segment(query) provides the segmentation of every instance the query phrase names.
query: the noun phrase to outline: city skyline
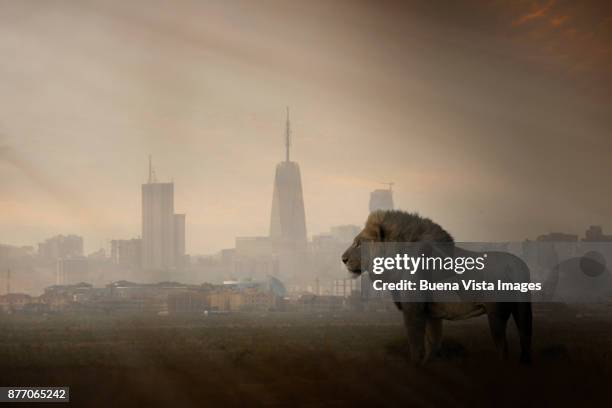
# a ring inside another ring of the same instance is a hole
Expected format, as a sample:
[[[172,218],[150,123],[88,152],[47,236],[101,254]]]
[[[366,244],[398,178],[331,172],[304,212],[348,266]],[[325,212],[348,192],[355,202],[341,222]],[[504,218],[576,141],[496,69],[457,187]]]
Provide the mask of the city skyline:
[[[474,2],[473,8],[449,4],[435,14],[426,2],[375,7],[353,2],[270,2],[251,14],[251,6],[214,2],[201,6],[189,3],[95,1],[84,3],[39,2],[4,2],[0,20],[0,51],[11,57],[0,60],[4,80],[0,111],[0,243],[33,244],[59,233],[84,235],[86,252],[93,252],[112,239],[131,239],[140,229],[138,186],[146,179],[142,164],[150,153],[155,156],[161,181],[176,180],[178,212],[188,214],[187,253],[210,253],[234,245],[235,236],[264,236],[269,226],[274,167],[284,156],[283,137],[284,106],[290,105],[294,113],[294,160],[300,163],[309,235],[325,232],[332,225],[364,223],[369,193],[393,180],[396,206],[431,217],[463,241],[519,240],[548,231],[578,232],[591,223],[610,229],[612,188],[606,177],[612,172],[609,105],[610,101],[609,4],[601,2],[582,8],[559,2],[539,11],[522,2],[505,5]]]
[[[587,402],[610,402],[612,297],[612,0],[0,0],[0,321],[1,401],[55,401],[91,407],[360,406],[579,406]]]

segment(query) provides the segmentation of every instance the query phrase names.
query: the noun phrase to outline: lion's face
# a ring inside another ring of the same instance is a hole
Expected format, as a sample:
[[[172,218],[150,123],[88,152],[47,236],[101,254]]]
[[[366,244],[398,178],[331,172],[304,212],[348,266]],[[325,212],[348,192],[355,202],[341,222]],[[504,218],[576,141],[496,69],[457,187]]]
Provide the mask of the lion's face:
[[[342,260],[349,272],[358,275],[362,272],[361,258],[362,246],[374,241],[380,241],[381,237],[378,233],[378,228],[373,228],[369,225],[366,226],[355,238],[352,244],[342,255]]]
[[[361,272],[361,245],[360,236],[358,235],[354,240],[351,246],[344,252],[342,256],[342,260],[349,272],[359,275]]]

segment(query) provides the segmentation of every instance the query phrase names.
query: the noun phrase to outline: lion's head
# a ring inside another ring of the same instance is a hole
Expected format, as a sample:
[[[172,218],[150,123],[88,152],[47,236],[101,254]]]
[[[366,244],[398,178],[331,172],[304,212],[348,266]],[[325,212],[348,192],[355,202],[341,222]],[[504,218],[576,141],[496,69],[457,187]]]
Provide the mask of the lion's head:
[[[342,261],[350,272],[356,274],[360,274],[362,270],[361,261],[362,244],[369,242],[453,242],[452,236],[440,226],[428,218],[424,218],[415,213],[411,213],[395,210],[384,211],[380,209],[371,213],[368,218],[363,229],[355,238],[351,246],[342,254]]]

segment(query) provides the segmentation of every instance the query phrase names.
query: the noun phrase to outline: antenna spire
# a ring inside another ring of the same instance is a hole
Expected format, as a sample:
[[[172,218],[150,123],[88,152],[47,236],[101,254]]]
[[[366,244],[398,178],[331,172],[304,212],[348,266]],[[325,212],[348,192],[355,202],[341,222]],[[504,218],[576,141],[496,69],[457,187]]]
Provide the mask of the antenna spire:
[[[155,171],[152,165],[152,159],[150,153],[148,157],[149,161],[148,182],[149,184],[158,182],[157,181]]]
[[[290,156],[291,136],[291,132],[289,114],[289,107],[287,107],[286,110],[287,114],[286,121],[286,133],[285,137],[286,151],[286,161],[289,162],[290,160]]]

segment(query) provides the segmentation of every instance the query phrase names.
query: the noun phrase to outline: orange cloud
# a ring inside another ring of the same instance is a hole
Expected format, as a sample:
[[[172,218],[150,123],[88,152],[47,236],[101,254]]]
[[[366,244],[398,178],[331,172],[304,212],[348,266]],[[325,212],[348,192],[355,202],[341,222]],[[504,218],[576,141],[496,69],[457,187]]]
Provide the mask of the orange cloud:
[[[552,26],[557,27],[558,27],[564,24],[564,23],[570,18],[566,15],[562,16],[557,16],[552,18],[551,21],[550,20]]]
[[[612,19],[612,8],[609,2],[587,1],[578,3],[570,2],[559,2],[555,0],[541,0],[536,2],[526,1],[504,4],[498,11],[505,14],[509,24],[505,26],[513,40],[522,48],[529,59],[546,65],[546,69],[553,68],[559,74],[584,89],[605,97],[610,96],[610,66],[612,66],[612,53],[606,52],[612,39],[611,23]]]
[[[553,6],[555,4],[555,0],[550,0],[548,3],[529,13],[522,16],[513,23],[513,26],[518,26],[526,23],[532,20],[537,19],[544,17]]]

